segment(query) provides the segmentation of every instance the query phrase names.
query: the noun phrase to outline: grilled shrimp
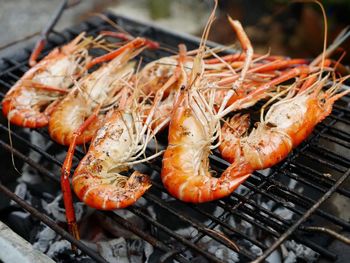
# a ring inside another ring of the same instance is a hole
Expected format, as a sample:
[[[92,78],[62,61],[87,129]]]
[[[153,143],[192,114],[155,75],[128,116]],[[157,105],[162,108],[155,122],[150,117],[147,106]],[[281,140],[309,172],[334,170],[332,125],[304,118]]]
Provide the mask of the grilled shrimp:
[[[249,175],[237,176],[237,170],[228,169],[218,178],[214,177],[210,170],[209,163],[209,153],[218,145],[213,145],[220,137],[220,114],[214,109],[215,91],[213,84],[205,75],[203,56],[205,45],[205,40],[209,31],[210,25],[214,18],[214,9],[203,33],[204,39],[201,43],[200,50],[194,60],[194,64],[188,82],[183,84],[184,88],[182,88],[181,93],[173,109],[169,127],[168,146],[164,154],[161,175],[162,182],[171,195],[183,201],[197,203],[210,201],[226,196],[236,189],[240,183],[244,181]],[[253,51],[249,41],[245,42],[247,38],[242,28],[238,25],[239,34],[239,38],[248,52],[238,79],[234,84],[238,86],[243,82],[247,71],[252,61]],[[228,100],[229,93],[223,103]],[[240,24],[236,20],[235,25]],[[217,1],[215,3],[217,7]]]
[[[236,177],[234,173],[229,170],[224,172],[219,178],[214,177],[209,168],[209,160],[208,158],[212,148],[212,144],[216,138],[215,133],[220,123],[215,117],[214,112],[210,111],[200,94],[195,91],[191,95],[186,92],[181,94],[172,114],[169,127],[168,146],[164,154],[161,176],[163,184],[170,194],[183,201],[197,203],[218,199],[228,195],[235,190],[238,185],[246,179],[249,175]],[[243,174],[246,171],[242,170]]]
[[[236,115],[231,118],[229,122],[224,124],[222,130],[222,142],[219,149],[223,157],[234,165],[246,166],[250,173],[256,170],[268,168],[276,164],[282,160],[297,146],[310,135],[316,125],[331,113],[334,102],[338,99],[350,92],[349,90],[337,93],[342,83],[333,84],[333,86],[324,91],[323,90],[329,80],[327,77],[320,81],[315,83],[310,87],[298,93],[292,97],[287,97],[272,105],[265,117],[248,135],[244,136],[248,129],[249,125],[249,116],[245,115]],[[235,130],[236,127],[240,127],[240,131]]]
[[[350,92],[347,90],[337,94],[341,84],[349,75],[342,78],[339,84],[335,83],[332,87],[325,91],[323,89],[330,81],[329,74],[321,80],[321,75],[330,70],[334,72],[337,70],[324,68],[333,62],[327,58],[342,43],[350,36],[350,32],[343,31],[327,49],[318,57],[312,61],[308,67],[303,66],[292,70],[302,70],[297,75],[307,76],[296,82],[294,87],[291,87],[291,93],[285,98],[274,104],[267,113],[265,117],[249,135],[244,136],[249,127],[249,115],[236,115],[225,123],[222,128],[222,142],[218,149],[224,158],[232,163],[245,163],[253,170],[269,168],[282,160],[297,146],[310,135],[316,125],[331,113],[332,107],[335,101]],[[228,107],[234,107],[239,108],[246,103],[250,104],[251,96],[247,96]],[[271,81],[275,86],[284,81],[283,75]],[[263,88],[251,95],[259,98]],[[315,67],[318,63],[320,67]],[[291,75],[296,75],[291,72]]]
[[[223,111],[218,112],[213,109],[213,100],[209,100],[195,87],[182,94],[172,113],[169,127],[168,146],[164,154],[161,176],[164,185],[171,195],[183,201],[195,203],[207,202],[224,197],[230,194],[243,182],[247,179],[253,170],[269,167],[285,157],[293,146],[299,144],[312,130],[316,124],[328,115],[335,100],[346,93],[331,96],[334,88],[324,93],[319,93],[324,83],[322,83],[311,93],[301,93],[293,103],[290,99],[271,110],[264,124],[248,137],[255,144],[251,145],[246,140],[237,138],[246,132],[249,126],[249,121],[246,116],[240,118],[236,117],[232,120],[240,119],[240,122],[224,124],[224,129],[220,131],[220,120],[229,108],[233,111],[251,105],[250,99],[256,100],[253,95],[260,96],[260,92],[271,86],[266,84],[260,91],[240,99]],[[235,156],[228,160],[233,163],[217,179],[210,171],[209,161],[208,157],[212,150],[219,146],[224,158],[228,159],[227,156]],[[275,130],[274,126],[279,125],[284,129],[286,120],[295,121],[295,125],[288,127],[288,131],[281,129]],[[291,118],[292,110],[299,107],[304,102],[304,108],[298,108],[297,117]],[[266,133],[262,133],[262,128],[275,131],[273,137]],[[322,101],[327,98],[324,107],[315,110],[313,104],[322,105]],[[292,142],[285,132],[294,132],[295,138]],[[306,110],[312,112],[312,116],[308,117]],[[297,122],[304,116],[305,121]],[[200,87],[208,84],[198,84]],[[272,155],[273,150],[278,152]],[[286,106],[290,103],[290,108]],[[217,141],[217,145],[212,145]],[[261,152],[261,156],[257,155]]]
[[[120,173],[129,169],[127,163],[134,154],[143,147],[137,140],[143,138],[141,134],[139,134],[142,129],[142,121],[137,112],[128,110],[117,110],[108,116],[102,127],[98,131],[91,143],[89,150],[75,171],[72,181],[73,188],[78,197],[86,204],[97,209],[110,210],[127,207],[140,198],[143,194],[151,185],[149,178],[145,175],[135,171],[129,178],[120,174]]]
[[[179,59],[172,75],[168,77],[167,81],[158,89],[150,105],[145,105],[149,102],[149,98],[145,96],[142,90],[142,85],[138,86],[139,81],[131,84],[136,86],[130,96],[131,91],[127,85],[125,85],[128,90],[129,98],[125,103],[120,104],[117,110],[109,112],[103,125],[97,132],[92,141],[89,150],[75,171],[72,182],[75,191],[78,197],[90,206],[99,209],[109,210],[126,207],[132,204],[143,195],[143,193],[151,186],[149,177],[136,171],[129,178],[120,174],[121,172],[129,170],[131,165],[137,163],[147,161],[161,154],[161,152],[155,154],[144,159],[138,160],[144,153],[147,145],[152,138],[166,125],[167,121],[159,122],[154,116],[158,108],[161,103],[165,92],[173,87],[180,77],[181,73],[181,68],[183,61]],[[65,167],[65,170],[69,171],[70,167]],[[157,125],[151,124],[157,121]]]
[[[207,96],[200,92],[201,88],[208,85],[204,78],[189,90],[182,93],[177,103],[174,107],[169,127],[168,146],[164,154],[161,176],[164,185],[171,195],[183,201],[195,203],[207,202],[224,197],[230,194],[243,182],[249,177],[252,170],[252,166],[238,158],[233,159],[233,164],[229,167],[217,178],[211,173],[209,163],[209,155],[211,151],[219,146],[221,140],[225,141],[236,142],[235,148],[231,151],[236,154],[239,144],[237,141],[232,139],[233,134],[238,137],[245,133],[249,123],[246,119],[246,117],[242,117],[241,122],[235,125],[229,123],[233,127],[232,134],[220,130],[220,120],[229,108],[233,111],[251,105],[250,100],[257,101],[253,95],[259,97],[262,91],[271,88],[271,85],[267,85],[258,91],[253,92],[245,98],[240,99],[224,110],[219,112],[214,109],[214,100],[207,99]],[[212,95],[209,98],[215,97],[215,90],[211,90]],[[231,145],[220,144],[226,146],[229,150]],[[280,111],[275,117],[277,118],[281,113]],[[255,132],[252,138],[258,135]],[[217,141],[217,145],[212,145]]]
[[[49,123],[49,133],[52,139],[63,145],[71,145],[74,135],[76,138],[75,144],[80,144],[90,141],[95,132],[100,126],[103,116],[96,114],[100,110],[116,103],[120,98],[120,92],[126,81],[127,83],[134,72],[133,64],[128,62],[141,52],[144,48],[146,41],[141,38],[137,38],[110,54],[105,55],[90,62],[88,66],[90,67],[96,63],[96,61],[100,62],[104,60],[113,58],[110,62],[104,65],[89,75],[80,80],[66,97],[56,105],[55,109],[52,113]],[[75,136],[75,132],[84,122],[88,117],[95,114],[97,120],[92,122],[79,136]]]
[[[136,202],[151,185],[149,177],[135,170],[129,178],[120,173],[128,171],[133,164],[143,162],[136,159],[143,155],[147,145],[151,138],[158,132],[161,127],[157,127],[152,131],[150,128],[150,124],[154,110],[148,114],[148,120],[144,122],[143,109],[136,105],[120,109],[109,113],[103,125],[97,132],[91,143],[89,150],[75,171],[72,181],[73,188],[78,197],[85,203],[94,208],[105,210],[110,210],[124,208]],[[152,156],[145,159],[148,160],[152,158]]]
[[[140,160],[139,158],[144,155],[147,145],[152,138],[167,124],[168,119],[153,126],[155,112],[163,98],[164,92],[172,86],[180,75],[180,67],[179,67],[163,86],[159,88],[155,96],[151,108],[144,106],[149,100],[138,87],[134,88],[133,96],[129,96],[130,92],[130,85],[125,82],[125,89],[129,98],[126,102],[120,103],[118,109],[108,113],[103,125],[97,132],[91,144],[88,152],[75,171],[72,182],[75,191],[78,197],[90,206],[99,209],[109,210],[126,207],[132,204],[143,195],[144,192],[151,186],[149,177],[136,171],[128,178],[119,173],[128,170],[134,164],[147,161],[163,153],[159,152]],[[62,168],[61,184],[64,195],[64,200],[67,220],[71,233],[79,239],[79,236],[74,213],[70,188],[69,178],[74,150],[74,144],[71,144],[64,164]],[[80,134],[84,127],[82,126],[75,135]],[[135,85],[134,81],[131,85]],[[90,122],[89,118],[86,122]]]
[[[84,72],[85,64],[89,61],[88,48],[92,44],[92,40],[84,37],[84,33],[82,33],[71,42],[62,47],[56,48],[53,50],[37,64],[24,74],[22,78],[11,88],[2,101],[2,107],[3,113],[12,124],[30,128],[37,128],[46,126],[48,124],[50,112],[51,112],[57,99],[68,93],[68,88],[73,84],[73,80],[79,76]]]

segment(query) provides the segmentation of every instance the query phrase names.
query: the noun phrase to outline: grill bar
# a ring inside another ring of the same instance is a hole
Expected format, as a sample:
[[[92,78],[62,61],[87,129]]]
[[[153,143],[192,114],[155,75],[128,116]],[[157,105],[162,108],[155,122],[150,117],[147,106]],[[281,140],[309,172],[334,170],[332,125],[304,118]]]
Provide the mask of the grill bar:
[[[310,177],[310,180],[319,180],[319,184],[325,187],[331,187],[331,185],[335,183],[336,180],[332,178],[328,178],[318,171],[315,170],[307,166],[297,163],[292,163],[292,164],[299,174],[302,174],[303,176]],[[350,191],[346,189],[342,188],[339,187],[336,191],[345,196],[350,197]]]
[[[31,149],[40,154],[50,161],[59,166],[62,166],[62,162],[59,161],[51,155],[44,151],[40,149],[41,148],[31,143],[15,132],[11,130],[11,131],[6,127],[4,125],[0,124],[0,129],[7,133],[8,134],[12,137],[19,141],[24,143],[25,144]]]
[[[155,195],[147,193],[145,196],[148,200],[150,200],[156,204],[160,207],[166,210],[170,213],[177,216],[183,221],[189,224],[194,227],[200,231],[197,236],[193,237],[192,240],[194,242],[198,242],[202,237],[206,235],[210,236],[214,239],[221,243],[225,244],[233,250],[237,250],[235,245],[231,243],[224,240],[213,233],[212,231],[215,226],[220,225],[235,233],[256,245],[264,247],[263,244],[252,239],[248,236],[234,229],[224,222],[219,220],[220,216],[217,218],[204,211],[200,209],[194,205],[191,205],[191,209],[192,208],[199,213],[206,216],[212,220],[211,224],[207,226],[194,221],[191,217],[184,214],[180,214],[177,210],[172,208],[168,206],[159,198]],[[160,190],[164,188],[157,183],[153,183],[153,187],[155,187]],[[248,251],[243,251],[240,251],[240,253],[244,253],[246,257],[252,257]]]
[[[8,144],[0,140],[0,146],[4,149],[10,154],[12,154],[22,160],[29,164],[32,167],[36,169],[39,173],[43,174],[49,178],[57,182],[59,182],[59,178],[45,168],[39,165],[34,161],[30,158],[23,154],[19,151],[18,150],[13,148]]]
[[[172,250],[161,242],[149,235],[143,231],[140,230],[136,225],[129,222],[123,218],[117,215],[112,212],[107,212],[103,213],[106,214],[110,216],[113,220],[124,227],[138,236],[145,240],[152,245],[166,252],[167,253],[171,253],[171,254],[177,261],[185,263],[191,262],[178,255],[175,254],[179,253],[179,251],[175,249]]]
[[[336,258],[336,254],[314,240],[305,238],[306,228],[303,222],[317,215],[328,222],[349,229],[350,224],[330,212],[320,208],[320,204],[335,192],[345,198],[350,198],[350,191],[339,182],[348,172],[350,160],[346,155],[330,148],[323,143],[331,143],[344,149],[350,154],[349,133],[345,127],[349,124],[350,110],[342,105],[348,101],[342,100],[339,104],[335,104],[333,113],[324,122],[317,126],[314,133],[282,163],[274,167],[268,175],[256,171],[242,186],[246,191],[241,193],[235,192],[229,197],[212,203],[223,211],[215,215],[204,210],[201,205],[183,204],[187,209],[203,216],[208,219],[208,223],[203,223],[194,218],[191,213],[182,211],[161,198],[159,194],[169,196],[157,177],[153,183],[153,187],[144,197],[152,205],[166,211],[167,215],[177,217],[178,221],[197,229],[199,233],[189,239],[185,238],[154,218],[145,213],[143,209],[134,206],[128,209],[133,213],[147,222],[160,232],[165,233],[171,242],[163,242],[154,234],[143,231],[122,217],[110,212],[99,212],[110,217],[116,222],[163,252],[161,260],[174,259],[180,262],[191,262],[185,255],[188,251],[194,252],[214,262],[223,262],[201,247],[200,243],[204,237],[214,240],[232,251],[236,251],[242,261],[263,260],[287,238],[292,239],[309,247],[323,256],[332,260]],[[159,42],[164,46],[174,50],[179,43],[184,42],[189,49],[196,48],[198,42],[194,39],[181,36],[148,25],[144,25],[125,18],[112,15],[108,15],[110,19],[116,22],[130,33],[143,36]],[[26,48],[20,55],[9,58],[0,59],[0,97],[28,70],[27,61],[31,49]],[[54,32],[48,40],[48,44],[44,54],[50,49],[71,39],[84,30],[96,35],[99,31],[112,29],[109,25],[98,19],[92,19],[62,33]],[[0,137],[0,145],[5,151],[26,162],[44,176],[59,183],[59,177],[24,154],[21,150],[12,147]],[[42,148],[23,137],[14,128],[10,133],[13,139],[27,146],[59,169],[62,162]],[[230,225],[227,220],[232,217],[236,220],[245,221],[264,236],[271,237],[275,242],[272,246],[268,246],[260,239],[254,238]],[[294,215],[294,219],[287,219],[272,210],[261,205],[260,199],[268,200],[274,202],[276,206],[287,209]],[[288,178],[316,192],[318,197],[309,197],[306,192],[301,193],[285,185],[281,180]],[[226,169],[228,163],[220,158],[217,152],[211,158],[213,168],[219,173]],[[171,54],[164,50],[159,50],[152,52],[144,52],[143,63]],[[259,258],[238,241],[247,241],[262,249],[263,253]],[[304,159],[318,164],[325,170],[332,172],[337,179],[325,177],[323,171],[304,163]],[[157,158],[155,161],[146,165],[151,170],[156,171],[159,175],[161,164],[161,158]],[[50,139],[45,128],[30,132],[42,136],[43,141]],[[7,139],[9,131],[6,124],[0,124],[0,133]],[[75,155],[76,160],[82,159],[84,152],[78,149]],[[65,147],[54,144],[57,148],[65,152]],[[226,238],[226,236],[235,242],[231,244]],[[235,248],[235,244],[239,246],[239,251]],[[94,255],[90,256],[97,261]]]
[[[262,230],[274,237],[278,238],[280,234],[278,233],[286,230],[290,223],[286,223],[287,226],[283,227],[283,225],[278,224],[271,220],[271,218],[258,217],[252,210],[248,209],[244,209],[244,208],[239,211],[232,209],[232,206],[225,204],[221,204],[225,209],[231,213],[236,217],[240,218],[250,223],[255,226],[259,226],[259,230]],[[301,238],[299,235],[295,235],[293,238],[299,242],[303,243],[315,251],[332,260],[335,260],[337,256],[333,253],[321,246],[310,240]],[[253,221],[248,215],[255,218]],[[269,226],[269,228],[265,227],[264,223]],[[272,227],[275,230],[271,230]],[[258,218],[259,222],[256,221]]]
[[[56,224],[52,219],[40,212],[13,193],[7,188],[4,185],[0,183],[0,192],[1,192],[7,196],[12,200],[14,201],[24,209],[29,212],[29,213],[43,222],[60,235],[67,240],[73,244],[89,256],[98,262],[103,263],[108,263],[107,261],[95,252],[81,242],[77,240],[71,235],[63,229]]]
[[[148,222],[157,227],[166,233],[170,236],[180,241],[181,241],[181,243],[186,245],[199,253],[209,259],[213,262],[217,262],[220,263],[221,261],[211,254],[201,249],[197,246],[193,244],[193,243],[182,237],[163,225],[158,222],[146,214],[140,209],[136,207],[131,207],[130,210],[137,215],[147,220]]]
[[[189,219],[185,214],[180,214],[174,209],[161,202],[161,200],[155,196],[149,193],[146,193],[145,196],[149,200],[166,210],[170,213],[176,215],[183,221],[190,224],[196,228],[200,231],[211,237],[219,242],[223,242],[226,246],[236,251],[236,247],[231,244],[228,242],[221,239],[216,235],[211,232],[204,226],[200,224],[195,222],[193,219]],[[250,258],[252,257],[249,252],[242,250],[240,252],[246,254],[244,255]]]
[[[265,258],[275,250],[278,246],[282,244],[284,240],[285,240],[313,213],[314,213],[319,206],[330,197],[341,184],[349,177],[350,173],[350,169],[347,169],[349,170],[345,173],[344,173],[342,177],[338,179],[334,185],[325,193],[318,202],[317,202],[297,221],[270,247],[264,252],[262,256],[258,257],[257,259],[252,262],[256,263],[263,262]]]

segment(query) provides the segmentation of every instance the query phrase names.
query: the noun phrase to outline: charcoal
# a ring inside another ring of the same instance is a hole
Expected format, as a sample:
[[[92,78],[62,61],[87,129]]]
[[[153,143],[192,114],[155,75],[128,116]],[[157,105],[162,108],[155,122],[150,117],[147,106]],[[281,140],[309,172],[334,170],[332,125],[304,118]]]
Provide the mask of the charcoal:
[[[42,225],[42,230],[37,233],[35,243],[33,243],[33,247],[38,250],[42,252],[45,252],[49,250],[50,245],[57,236],[57,233],[53,230],[47,226]]]
[[[136,235],[131,232],[127,230],[122,226],[115,222],[112,218],[107,216],[107,215],[100,213],[99,212],[96,216],[99,222],[99,225],[106,231],[111,235],[115,237],[121,237],[133,239],[139,239]],[[126,219],[131,222],[135,223],[140,229],[144,229],[145,225],[144,221],[139,217],[127,210],[123,209],[119,210],[112,212]]]
[[[52,215],[57,221],[62,222],[66,222],[65,210],[63,204],[62,198],[62,194],[59,194],[52,202],[44,204],[43,206],[47,213]],[[80,202],[75,202],[74,205],[75,213],[77,222],[78,221],[80,221],[83,216],[86,206],[82,205],[84,204]]]
[[[130,263],[141,263],[145,261],[144,258],[145,246],[145,242],[142,240],[127,240],[127,246],[128,256]]]
[[[303,260],[307,262],[316,262],[316,261],[318,258],[319,254],[315,252],[311,249],[301,244],[299,244],[293,240],[289,241],[286,241],[285,244],[286,248],[294,253],[296,257],[300,260],[302,259]]]
[[[68,262],[77,263],[88,263],[93,262],[90,258],[84,255],[80,254],[77,255],[73,253],[72,254],[71,245],[67,240],[58,240],[50,245],[50,247],[46,254],[57,262],[60,263]]]
[[[342,242],[341,241],[336,239],[331,242],[328,247],[330,251],[331,251],[337,254],[338,256],[336,261],[334,262],[337,263],[345,263],[349,262],[350,255],[350,251],[347,244]],[[350,238],[350,232],[344,231],[339,231],[339,233],[347,238]],[[321,263],[326,263],[329,262],[325,259],[319,259],[318,262]]]
[[[117,239],[113,239],[109,241],[102,241],[97,243],[98,251],[101,256],[105,258],[108,262],[113,263],[130,263],[130,261],[128,255],[127,244],[125,239],[123,238],[119,238]]]
[[[217,242],[213,241],[210,241],[208,245],[208,252],[212,253],[213,254],[219,259],[223,260],[225,262],[232,263],[239,262],[239,257],[236,252],[235,252],[223,245],[218,245],[214,244]]]

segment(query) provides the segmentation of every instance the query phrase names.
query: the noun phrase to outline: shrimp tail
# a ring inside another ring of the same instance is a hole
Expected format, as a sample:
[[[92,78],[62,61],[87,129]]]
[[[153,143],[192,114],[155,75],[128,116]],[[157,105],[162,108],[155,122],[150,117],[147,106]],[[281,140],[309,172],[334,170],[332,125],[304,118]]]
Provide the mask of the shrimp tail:
[[[213,201],[230,195],[242,183],[249,177],[252,170],[248,163],[244,162],[237,164],[236,162],[228,167],[219,178],[213,177],[208,170],[203,172],[203,174],[194,174],[192,166],[189,161],[187,164],[183,165],[184,158],[183,154],[185,151],[191,152],[181,147],[168,147],[168,148],[164,155],[163,162],[162,173],[161,175],[163,184],[171,195],[182,201],[192,203],[200,203]],[[186,158],[190,158],[189,154]]]
[[[40,113],[34,108],[17,109],[16,105],[15,104],[14,99],[10,99],[8,100],[4,100],[2,103],[2,109],[3,113],[8,119],[12,124],[29,128],[38,128],[45,127],[48,123],[49,119],[49,115],[45,111]]]
[[[221,176],[221,178],[225,178],[225,181],[230,183],[229,184],[228,191],[227,195],[231,194],[234,191],[246,180],[251,176],[251,173],[255,170],[246,162],[242,162],[238,163],[238,161],[237,161],[232,164],[225,170]],[[216,196],[218,197],[216,198],[222,198],[220,197]]]
[[[76,194],[83,202],[89,206],[97,209],[110,210],[125,208],[135,203],[151,186],[150,178],[147,175],[134,171],[124,184],[114,184],[103,182],[103,179],[89,172],[81,172],[80,170],[79,176],[74,177],[72,183]],[[120,178],[124,179],[125,177],[120,175]]]

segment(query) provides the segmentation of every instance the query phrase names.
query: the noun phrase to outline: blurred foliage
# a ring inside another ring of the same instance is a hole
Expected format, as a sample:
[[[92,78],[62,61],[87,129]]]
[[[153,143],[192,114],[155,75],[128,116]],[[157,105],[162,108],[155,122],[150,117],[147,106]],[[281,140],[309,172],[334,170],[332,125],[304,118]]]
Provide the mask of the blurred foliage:
[[[326,11],[328,18],[331,23],[339,23],[345,25],[349,24],[350,22],[349,16],[350,10],[350,0],[319,0],[319,1],[324,7]],[[317,8],[319,11],[319,7],[315,4],[307,0],[304,3],[302,0],[298,0],[292,1],[294,0],[279,0],[267,1],[265,0],[265,4],[266,2],[271,8],[273,4],[291,5],[291,6],[296,4],[310,7],[311,7],[316,10]]]
[[[342,6],[350,9],[350,0],[323,0],[321,1],[320,1],[326,8],[329,7],[331,8],[333,6]],[[302,3],[304,2],[302,0],[298,1],[288,0],[274,0],[274,2],[282,3],[285,4]],[[311,2],[305,1],[305,3],[309,3]]]

